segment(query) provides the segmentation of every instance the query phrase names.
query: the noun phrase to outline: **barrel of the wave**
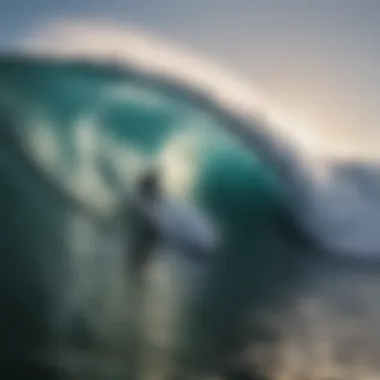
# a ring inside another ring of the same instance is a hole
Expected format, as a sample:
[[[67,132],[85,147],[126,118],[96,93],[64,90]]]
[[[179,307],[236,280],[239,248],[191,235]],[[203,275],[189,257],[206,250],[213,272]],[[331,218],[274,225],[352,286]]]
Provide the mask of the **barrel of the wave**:
[[[141,161],[162,163],[165,195],[170,198],[173,193],[190,206],[208,214],[221,238],[211,263],[206,264],[206,283],[190,285],[202,289],[195,299],[195,304],[185,306],[188,311],[187,320],[182,322],[184,335],[178,336],[185,347],[183,363],[195,370],[200,367],[219,370],[244,342],[244,313],[254,305],[258,311],[262,302],[267,301],[284,271],[285,256],[277,229],[281,202],[281,190],[267,167],[238,143],[226,130],[223,119],[210,116],[206,103],[195,107],[192,98],[176,96],[166,89],[139,83],[137,78],[131,86],[123,72],[82,66],[23,61],[0,66],[1,85],[19,95],[32,110],[42,112],[41,118],[56,135],[63,165],[38,167],[38,160],[28,160],[21,148],[22,144],[9,132],[17,129],[24,138],[27,128],[44,127],[44,122],[20,125],[6,112],[1,117],[1,198],[2,212],[0,218],[2,232],[0,243],[2,261],[0,283],[2,311],[0,318],[1,357],[18,365],[28,362],[35,352],[52,346],[60,318],[73,311],[66,298],[66,276],[70,275],[70,258],[74,257],[79,277],[86,277],[88,268],[93,277],[107,277],[101,280],[103,288],[90,289],[90,294],[105,292],[115,278],[126,276],[118,268],[106,269],[80,264],[82,258],[91,257],[102,243],[101,231],[89,220],[84,220],[87,227],[82,231],[77,209],[63,197],[67,183],[77,184],[72,177],[80,163],[96,162],[95,157],[86,155],[95,135],[105,146],[103,154],[118,170],[123,166],[128,174],[139,171]],[[107,308],[95,306],[89,314],[83,298],[83,304],[77,305],[86,316],[99,322],[97,315],[106,314],[105,324],[113,325],[113,334],[106,336],[107,344],[124,338],[110,317]],[[86,178],[91,166],[81,166],[83,171],[78,179]],[[95,110],[96,119],[87,118],[88,109]],[[96,186],[92,186],[85,196],[95,196]],[[125,86],[121,99],[117,95],[121,84]],[[112,251],[101,257],[111,260]],[[55,189],[47,178],[55,178]],[[122,314],[121,308],[115,307],[115,313]],[[173,360],[177,359],[178,352],[172,352]],[[102,176],[97,166],[94,174]],[[117,299],[114,291],[108,298]],[[84,254],[72,255],[76,249]],[[182,307],[182,301],[172,307]],[[174,250],[174,254],[181,255],[180,250]],[[113,96],[106,96],[111,88]],[[79,243],[75,250],[71,243]]]

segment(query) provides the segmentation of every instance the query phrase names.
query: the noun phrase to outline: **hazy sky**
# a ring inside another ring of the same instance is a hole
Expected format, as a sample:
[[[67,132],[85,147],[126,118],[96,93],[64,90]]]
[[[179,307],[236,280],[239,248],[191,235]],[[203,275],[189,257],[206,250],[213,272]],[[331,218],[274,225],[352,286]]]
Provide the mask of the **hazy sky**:
[[[216,61],[236,69],[267,95],[302,120],[309,121],[333,135],[354,133],[372,141],[372,135],[377,137],[380,145],[380,131],[378,106],[380,97],[380,0],[164,0],[2,0],[0,7],[0,45],[4,47],[11,46],[17,39],[30,32],[36,27],[55,18],[102,18],[120,23],[131,24],[188,46],[193,50],[205,53]]]

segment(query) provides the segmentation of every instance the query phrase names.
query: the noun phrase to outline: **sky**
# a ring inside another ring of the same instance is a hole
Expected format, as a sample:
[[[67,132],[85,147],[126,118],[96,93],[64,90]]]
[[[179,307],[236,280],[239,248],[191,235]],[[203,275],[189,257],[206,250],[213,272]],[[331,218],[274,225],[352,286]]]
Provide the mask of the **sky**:
[[[35,0],[28,2],[24,0],[2,0],[0,7],[0,49],[9,49],[22,39],[56,20],[102,20],[121,25],[137,27],[206,55],[219,64],[236,70],[252,85],[307,125],[311,125],[338,145],[344,140],[349,140],[356,144],[362,144],[375,151],[380,144],[380,131],[378,105],[380,90],[380,37],[380,2],[376,0],[144,0],[58,0]]]

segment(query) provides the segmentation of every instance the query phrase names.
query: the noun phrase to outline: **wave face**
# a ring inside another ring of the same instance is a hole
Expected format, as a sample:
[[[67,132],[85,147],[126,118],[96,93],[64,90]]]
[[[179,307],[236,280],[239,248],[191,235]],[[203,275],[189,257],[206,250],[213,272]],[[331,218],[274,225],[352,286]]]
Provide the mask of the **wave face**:
[[[314,251],[307,232],[319,230],[325,223],[311,213],[318,205],[310,183],[294,180],[296,192],[289,198],[289,185],[283,178],[296,178],[266,159],[265,145],[258,144],[258,154],[245,146],[227,125],[234,116],[223,118],[205,97],[178,83],[161,82],[132,70],[93,63],[4,56],[0,61],[0,96],[2,201],[0,250],[3,258],[1,281],[3,310],[8,310],[0,318],[3,357],[20,360],[52,342],[73,314],[85,317],[104,339],[112,340],[119,336],[125,313],[129,312],[123,266],[123,234],[106,221],[147,168],[160,166],[166,194],[192,203],[210,215],[222,238],[212,269],[197,266],[169,249],[158,252],[149,277],[147,307],[152,308],[145,326],[150,344],[164,349],[181,350],[184,338],[190,347],[185,354],[192,366],[217,369],[222,358],[229,357],[248,343],[256,342],[254,360],[265,373],[268,359],[264,353],[269,341],[278,355],[278,371],[294,375],[335,364],[343,346],[352,346],[360,337],[339,326],[349,313],[351,323],[361,322],[359,332],[374,323],[378,312],[374,295],[379,287],[376,275],[356,266],[355,270],[343,260],[337,262]],[[360,351],[364,357],[364,368],[376,366],[376,354],[370,345],[380,341],[374,333],[365,337],[365,348],[348,350],[347,356],[359,362]],[[350,371],[347,358],[342,358],[338,367]],[[367,177],[368,198],[373,193],[370,173]],[[357,291],[361,286],[367,289],[365,298]],[[188,322],[186,332],[181,322],[185,318]],[[308,223],[303,231],[300,219]]]

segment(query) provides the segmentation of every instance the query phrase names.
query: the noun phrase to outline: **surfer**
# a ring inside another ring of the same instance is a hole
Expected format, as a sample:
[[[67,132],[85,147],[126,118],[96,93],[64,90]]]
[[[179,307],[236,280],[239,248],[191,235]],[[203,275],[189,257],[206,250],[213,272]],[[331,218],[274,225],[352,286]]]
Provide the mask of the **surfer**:
[[[127,257],[132,270],[140,271],[150,260],[156,247],[161,244],[182,253],[187,257],[198,262],[207,262],[211,251],[216,247],[217,239],[215,230],[209,220],[197,210],[191,208],[186,202],[172,197],[166,197],[163,193],[160,181],[160,174],[158,170],[152,169],[144,174],[138,183],[132,199],[123,214],[127,221],[128,234],[129,240]]]

